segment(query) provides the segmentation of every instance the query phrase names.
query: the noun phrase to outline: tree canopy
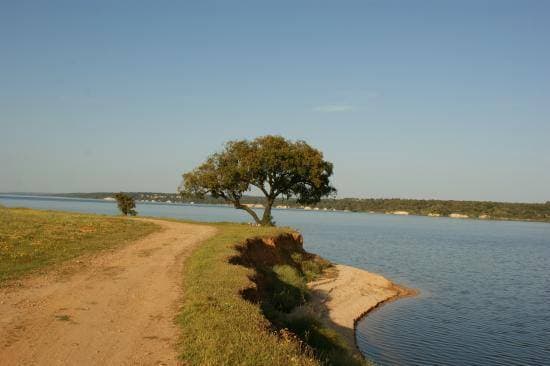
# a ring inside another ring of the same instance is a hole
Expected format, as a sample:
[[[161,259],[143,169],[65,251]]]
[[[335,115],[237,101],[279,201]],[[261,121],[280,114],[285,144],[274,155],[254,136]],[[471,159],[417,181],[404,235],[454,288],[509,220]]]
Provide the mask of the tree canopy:
[[[302,141],[291,141],[279,136],[268,135],[251,140],[239,140],[227,142],[222,151],[209,156],[205,162],[193,170],[183,175],[183,180],[179,190],[182,195],[202,196],[209,195],[215,198],[219,197],[233,204],[235,208],[244,210],[250,214],[259,225],[273,225],[271,210],[275,199],[280,196],[287,199],[293,197],[299,204],[313,204],[319,202],[322,197],[333,195],[337,192],[330,182],[330,178],[333,173],[333,165],[323,159],[323,153]],[[264,205],[264,212],[261,219],[252,208],[241,203],[244,192],[250,191],[254,186],[265,196]]]

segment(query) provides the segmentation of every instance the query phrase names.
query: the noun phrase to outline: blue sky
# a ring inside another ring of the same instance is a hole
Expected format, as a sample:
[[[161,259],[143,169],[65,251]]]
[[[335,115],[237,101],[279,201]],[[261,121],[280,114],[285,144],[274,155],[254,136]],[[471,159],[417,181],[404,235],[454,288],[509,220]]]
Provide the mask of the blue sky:
[[[175,191],[182,173],[193,168],[228,140],[277,133],[291,139],[303,139],[324,152],[327,159],[335,163],[334,182],[341,196],[470,199],[512,201],[550,201],[550,1],[380,1],[148,1],[0,2],[0,191],[74,192],[79,191]]]

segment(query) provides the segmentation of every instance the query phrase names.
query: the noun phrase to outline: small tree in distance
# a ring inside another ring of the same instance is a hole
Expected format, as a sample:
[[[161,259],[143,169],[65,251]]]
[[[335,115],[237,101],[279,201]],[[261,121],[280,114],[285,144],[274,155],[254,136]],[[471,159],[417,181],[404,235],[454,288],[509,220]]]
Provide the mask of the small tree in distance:
[[[137,211],[135,210],[135,206],[136,207],[134,198],[131,196],[122,192],[115,194],[115,198],[117,202],[118,207],[122,213],[126,216],[130,215],[131,216],[137,216]]]
[[[323,154],[318,150],[313,148],[303,141],[290,141],[280,136],[272,136],[268,135],[251,140],[240,140],[227,142],[223,150],[210,156],[202,165],[183,175],[183,181],[179,189],[182,196],[202,196],[209,194],[215,198],[220,197],[233,204],[236,209],[244,210],[252,216],[256,223],[265,226],[270,226],[274,225],[271,212],[275,199],[279,196],[286,198],[295,197],[299,204],[313,204],[319,202],[322,197],[335,194],[336,190],[331,185],[329,179],[333,172],[333,165],[323,159]],[[244,192],[250,191],[252,187],[256,187],[265,197],[263,214],[261,219],[253,209],[241,203]]]

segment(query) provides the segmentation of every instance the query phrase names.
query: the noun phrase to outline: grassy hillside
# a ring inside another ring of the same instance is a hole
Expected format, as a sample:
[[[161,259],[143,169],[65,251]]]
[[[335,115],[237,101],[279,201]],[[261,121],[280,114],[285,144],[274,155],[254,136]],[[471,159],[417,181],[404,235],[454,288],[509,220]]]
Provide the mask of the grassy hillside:
[[[125,243],[142,237],[157,230],[157,226],[151,223],[130,220],[123,218],[49,211],[43,211],[19,208],[5,208],[0,206],[0,284],[10,279],[14,279],[35,270],[73,258],[86,253],[115,247]]]
[[[306,283],[317,276],[329,263],[298,248],[287,247],[275,249],[264,245],[259,241],[244,240],[253,237],[272,237],[289,231],[284,229],[251,227],[247,225],[229,224],[218,224],[219,234],[205,242],[186,263],[184,282],[184,301],[179,321],[182,330],[181,357],[187,365],[361,365],[367,364],[362,358],[348,349],[337,334],[323,326],[310,314],[293,312],[298,306],[306,304],[309,296]]]

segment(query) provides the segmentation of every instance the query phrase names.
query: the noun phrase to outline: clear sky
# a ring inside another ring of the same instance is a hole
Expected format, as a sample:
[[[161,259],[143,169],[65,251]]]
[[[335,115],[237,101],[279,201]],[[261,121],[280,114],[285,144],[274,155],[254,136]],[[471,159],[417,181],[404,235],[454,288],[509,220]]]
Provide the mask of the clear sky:
[[[469,199],[515,201],[550,201],[550,2],[521,0],[350,1],[73,1],[64,1],[0,1],[0,191],[76,192],[93,191],[175,191],[182,173],[194,167],[228,140],[271,134],[305,140],[322,151],[335,165],[334,182],[341,196]]]

